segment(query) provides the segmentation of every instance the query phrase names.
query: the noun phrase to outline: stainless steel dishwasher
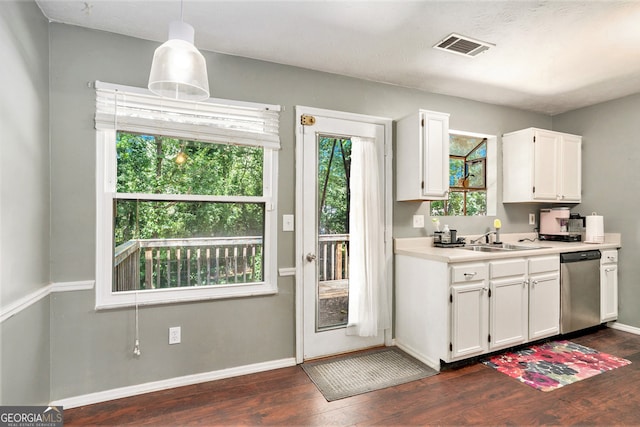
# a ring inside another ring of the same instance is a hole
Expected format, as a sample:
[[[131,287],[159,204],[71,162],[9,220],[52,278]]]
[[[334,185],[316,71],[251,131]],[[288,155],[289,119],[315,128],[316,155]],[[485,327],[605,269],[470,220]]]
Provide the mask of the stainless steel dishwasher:
[[[561,307],[560,324],[560,332],[564,334],[595,326],[600,324],[600,262],[601,254],[599,250],[584,251],[560,254]]]

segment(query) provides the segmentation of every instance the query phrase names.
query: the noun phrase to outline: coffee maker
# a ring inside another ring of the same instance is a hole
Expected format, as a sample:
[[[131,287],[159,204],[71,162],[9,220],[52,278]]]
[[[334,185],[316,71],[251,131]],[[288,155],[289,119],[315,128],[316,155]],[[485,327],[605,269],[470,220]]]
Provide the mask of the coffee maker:
[[[543,240],[573,242],[581,241],[582,237],[582,231],[585,224],[585,217],[575,213],[571,213],[569,207],[559,207],[555,208],[540,209],[540,222],[539,239]]]

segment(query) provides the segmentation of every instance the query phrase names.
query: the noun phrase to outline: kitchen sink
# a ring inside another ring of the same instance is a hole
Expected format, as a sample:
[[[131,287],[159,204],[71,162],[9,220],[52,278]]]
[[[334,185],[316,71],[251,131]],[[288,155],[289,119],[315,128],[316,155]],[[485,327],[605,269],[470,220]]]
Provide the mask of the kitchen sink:
[[[499,252],[512,251],[527,250],[544,249],[545,247],[538,246],[520,245],[513,244],[509,243],[502,243],[500,244],[486,244],[468,245],[460,248],[467,250],[483,252]]]

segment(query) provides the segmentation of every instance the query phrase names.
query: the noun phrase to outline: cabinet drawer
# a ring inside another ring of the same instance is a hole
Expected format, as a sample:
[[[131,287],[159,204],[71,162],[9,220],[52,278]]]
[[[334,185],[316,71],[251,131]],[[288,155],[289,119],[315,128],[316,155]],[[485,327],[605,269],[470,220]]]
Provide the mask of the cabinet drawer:
[[[495,278],[515,276],[524,275],[526,271],[526,263],[524,259],[512,259],[510,260],[491,261],[489,264],[489,270],[490,278]]]
[[[601,251],[601,264],[612,263],[617,263],[618,261],[618,251],[616,250],[605,250]]]
[[[559,255],[552,255],[554,256],[535,257],[529,259],[529,274],[534,274],[538,273],[559,271]]]
[[[469,264],[455,265],[451,267],[451,279],[452,283],[461,283],[473,281],[483,280],[487,278],[487,267],[485,264],[481,264]]]

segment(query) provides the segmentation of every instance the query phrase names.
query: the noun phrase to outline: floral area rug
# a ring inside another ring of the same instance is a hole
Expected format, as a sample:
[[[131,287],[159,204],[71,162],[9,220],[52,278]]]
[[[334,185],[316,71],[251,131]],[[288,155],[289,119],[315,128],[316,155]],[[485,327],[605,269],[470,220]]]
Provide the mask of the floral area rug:
[[[622,366],[630,364],[628,360],[597,351],[591,348],[563,340],[536,345],[514,352],[509,352],[497,355],[483,361],[482,363],[541,391],[550,391]]]

